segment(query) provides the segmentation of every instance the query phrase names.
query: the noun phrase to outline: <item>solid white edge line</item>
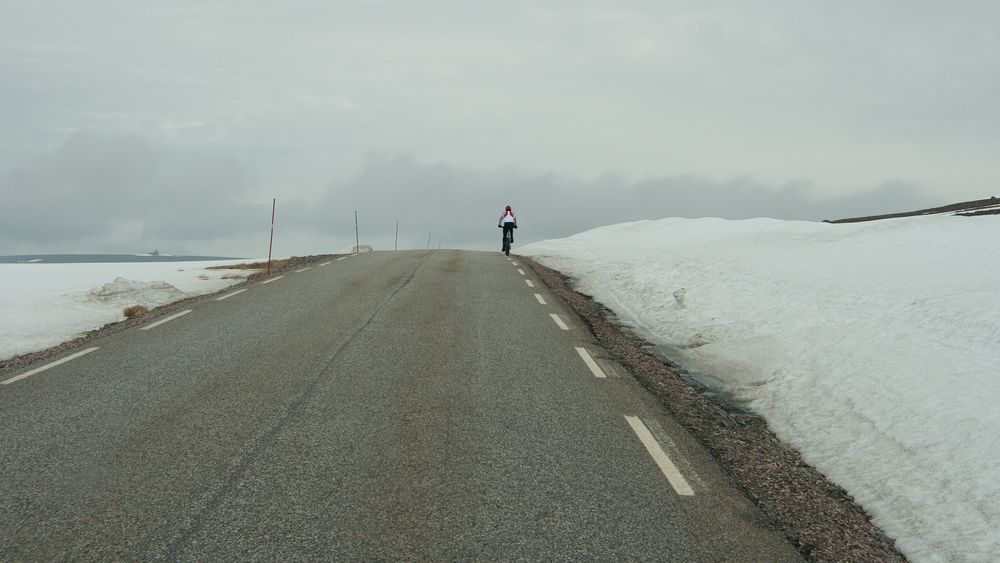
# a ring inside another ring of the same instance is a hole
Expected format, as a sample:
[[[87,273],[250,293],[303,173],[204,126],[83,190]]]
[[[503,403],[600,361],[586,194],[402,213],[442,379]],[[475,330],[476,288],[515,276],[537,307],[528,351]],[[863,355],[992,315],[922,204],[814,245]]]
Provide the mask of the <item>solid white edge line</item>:
[[[519,269],[518,268],[518,272],[523,276],[526,275],[524,271],[525,270]]]
[[[606,378],[607,376],[585,348],[581,347],[575,347],[577,352],[596,378]]]
[[[569,331],[569,328],[557,314],[550,314],[550,316],[553,320],[559,327],[561,329],[565,331]]]
[[[282,275],[267,280],[260,283],[264,284],[268,284],[281,279],[285,277],[286,276]]]
[[[534,295],[537,301],[542,305],[546,305],[547,304],[542,295],[538,293],[535,293]]]
[[[91,347],[40,367],[34,369],[1,382],[0,383],[5,385],[10,384],[55,367],[66,363],[100,349],[97,347]]]
[[[671,485],[678,494],[684,496],[694,496],[694,491],[687,482],[639,417],[624,415],[627,421]]]
[[[170,316],[162,319],[151,324],[140,328],[140,330],[146,331],[159,326],[165,323],[169,322],[185,315],[193,311],[189,309]]]
[[[245,287],[244,289],[240,289],[219,297],[214,300],[218,301],[221,301],[244,292],[248,290]]]
[[[525,280],[525,281],[528,286],[532,288],[535,287],[532,281],[530,280]]]
[[[295,273],[300,273],[311,269],[311,267],[306,267],[295,271]]]

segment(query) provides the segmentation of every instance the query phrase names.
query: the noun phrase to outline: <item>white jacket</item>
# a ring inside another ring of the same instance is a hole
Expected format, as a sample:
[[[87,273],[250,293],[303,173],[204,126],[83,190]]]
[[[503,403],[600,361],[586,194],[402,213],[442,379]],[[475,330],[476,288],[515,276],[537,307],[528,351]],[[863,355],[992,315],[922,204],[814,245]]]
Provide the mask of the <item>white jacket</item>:
[[[516,216],[513,211],[508,211],[504,210],[498,220],[498,226],[507,223],[513,223],[515,226],[517,223]]]

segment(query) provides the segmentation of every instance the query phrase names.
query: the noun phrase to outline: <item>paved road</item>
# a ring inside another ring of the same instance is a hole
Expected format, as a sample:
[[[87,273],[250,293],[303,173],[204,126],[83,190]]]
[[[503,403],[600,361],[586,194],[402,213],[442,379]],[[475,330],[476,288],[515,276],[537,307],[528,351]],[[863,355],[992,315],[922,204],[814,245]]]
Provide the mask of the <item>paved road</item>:
[[[146,330],[134,329],[97,341],[95,351],[0,387],[0,560],[75,559],[619,559],[783,561],[799,557],[726,482],[707,455],[670,420],[625,370],[608,359],[582,324],[531,275],[500,254],[449,251],[365,254],[298,272],[223,299],[200,301],[185,315]]]

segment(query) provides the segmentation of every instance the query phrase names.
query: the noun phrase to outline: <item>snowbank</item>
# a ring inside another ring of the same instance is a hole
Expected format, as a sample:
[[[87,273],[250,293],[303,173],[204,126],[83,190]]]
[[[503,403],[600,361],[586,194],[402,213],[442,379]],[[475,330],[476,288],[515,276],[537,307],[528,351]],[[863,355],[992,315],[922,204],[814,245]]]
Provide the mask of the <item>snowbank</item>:
[[[0,309],[3,313],[0,329],[0,360],[49,347],[73,338],[84,332],[124,318],[123,308],[130,305],[141,304],[151,308],[191,296],[214,292],[239,282],[239,279],[221,279],[235,270],[207,270],[209,266],[244,262],[240,260],[216,262],[212,261],[157,263],[0,264]]]
[[[766,418],[780,437],[801,451],[806,459],[851,493],[912,560],[977,561],[1000,559],[1000,408],[1000,217],[935,216],[841,225],[761,219],[743,221],[668,219],[607,226],[566,238],[527,245],[522,252],[575,278],[578,289],[602,302],[693,373],[729,392]]]

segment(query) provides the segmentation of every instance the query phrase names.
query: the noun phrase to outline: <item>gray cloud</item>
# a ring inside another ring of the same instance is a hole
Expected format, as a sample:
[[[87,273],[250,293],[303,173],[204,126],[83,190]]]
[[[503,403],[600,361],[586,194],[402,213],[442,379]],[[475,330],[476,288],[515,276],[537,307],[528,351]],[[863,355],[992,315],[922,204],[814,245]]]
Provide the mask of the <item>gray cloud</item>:
[[[133,131],[221,151],[261,165],[255,171],[266,186],[321,186],[332,176],[350,180],[369,151],[386,150],[472,169],[518,167],[589,178],[611,169],[663,178],[681,172],[708,178],[752,177],[772,185],[790,178],[809,178],[818,192],[838,196],[900,178],[948,199],[975,197],[994,190],[1000,171],[1000,72],[999,4],[988,0],[962,2],[920,1],[805,3],[791,0],[611,3],[597,0],[534,2],[489,1],[365,2],[186,0],[150,4],[113,0],[95,5],[63,0],[0,0],[0,123],[0,169],[7,169],[60,143],[69,132],[91,129]]]
[[[613,172],[588,180],[552,174],[532,174],[514,169],[470,169],[443,163],[423,163],[408,155],[370,154],[359,174],[351,180],[334,182],[312,199],[299,198],[294,190],[273,192],[278,201],[276,251],[285,255],[338,251],[354,244],[354,210],[360,214],[362,242],[384,249],[392,248],[396,220],[400,222],[401,248],[422,248],[427,244],[480,249],[492,249],[498,236],[494,221],[505,203],[513,205],[521,220],[520,242],[565,236],[596,226],[639,219],[712,216],[733,219],[760,217],[811,220],[912,209],[942,203],[909,183],[888,183],[870,190],[833,198],[817,196],[806,181],[772,186],[745,177],[719,181],[693,176],[680,176],[634,180]],[[168,252],[260,256],[265,253],[271,203],[237,160],[223,155],[172,148],[137,135],[90,132],[75,134],[54,154],[33,160],[0,179],[0,192],[8,195],[0,228],[0,252],[141,251],[156,247]]]
[[[22,249],[57,251],[112,250],[131,252],[144,250],[148,247],[172,245],[183,249],[205,245],[216,239],[238,237],[251,231],[249,217],[260,209],[245,202],[252,188],[241,165],[231,157],[173,149],[158,145],[141,136],[101,132],[83,132],[71,136],[54,154],[33,160],[0,177],[0,193],[4,193],[3,220],[0,224],[0,247],[7,251]]]
[[[405,155],[372,155],[361,175],[352,181],[335,184],[310,213],[300,208],[290,220],[295,224],[308,226],[310,230],[346,239],[353,237],[353,210],[360,210],[365,241],[382,248],[392,248],[395,220],[400,222],[405,247],[424,247],[429,234],[434,246],[440,237],[445,245],[489,249],[496,243],[495,220],[505,204],[510,203],[517,212],[522,228],[518,230],[522,242],[565,236],[596,226],[626,221],[670,217],[719,217],[733,219],[760,217],[806,220],[818,220],[919,208],[943,202],[924,193],[915,185],[900,182],[888,183],[863,192],[832,198],[817,196],[806,181],[772,186],[746,178],[717,181],[691,176],[681,176],[630,181],[620,174],[606,174],[590,181],[552,175],[531,175],[513,169],[485,171],[464,169],[445,164],[423,164]]]

